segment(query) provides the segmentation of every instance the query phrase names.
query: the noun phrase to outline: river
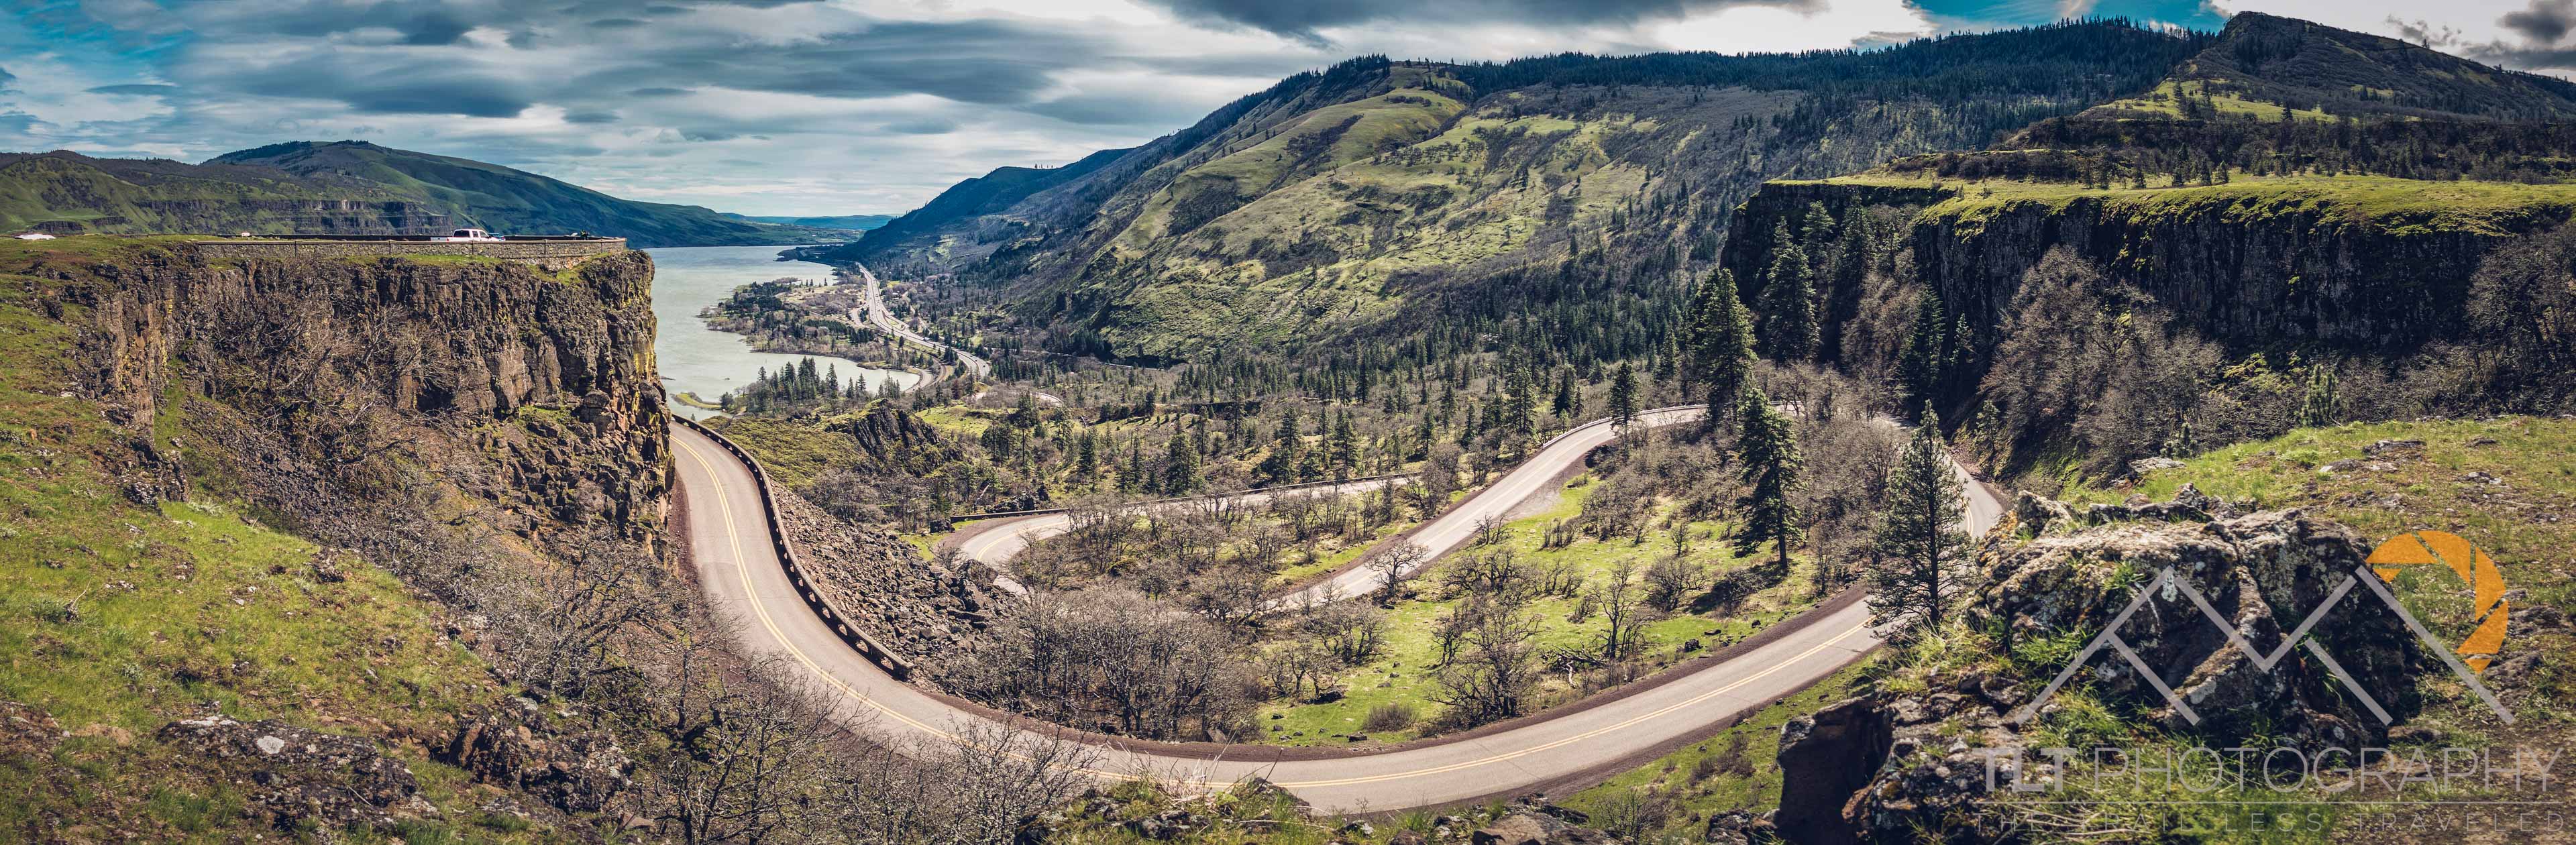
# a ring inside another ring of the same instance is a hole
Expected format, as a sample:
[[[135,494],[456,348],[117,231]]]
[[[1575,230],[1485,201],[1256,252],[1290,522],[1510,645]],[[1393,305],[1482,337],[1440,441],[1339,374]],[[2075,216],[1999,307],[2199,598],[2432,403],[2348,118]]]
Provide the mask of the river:
[[[763,367],[773,371],[808,357],[816,357],[818,365],[836,365],[844,379],[861,375],[872,390],[891,377],[907,391],[922,382],[921,374],[861,367],[850,361],[823,356],[780,354],[753,351],[744,335],[710,330],[698,312],[726,298],[740,285],[789,277],[819,282],[831,280],[830,268],[816,263],[776,261],[781,246],[722,246],[647,249],[656,266],[652,290],[657,327],[656,354],[663,384],[672,395],[688,392],[710,401],[749,384]],[[718,413],[695,408],[674,400],[672,409],[695,420]]]

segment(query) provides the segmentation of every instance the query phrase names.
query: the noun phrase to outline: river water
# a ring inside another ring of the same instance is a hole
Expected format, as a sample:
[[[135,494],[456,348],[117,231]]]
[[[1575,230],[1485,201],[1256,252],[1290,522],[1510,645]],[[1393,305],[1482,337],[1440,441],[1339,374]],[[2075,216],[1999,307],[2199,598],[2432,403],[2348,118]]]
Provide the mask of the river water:
[[[749,384],[763,367],[773,371],[812,356],[819,366],[835,365],[844,379],[861,375],[872,390],[891,377],[907,391],[921,383],[921,374],[861,367],[850,361],[827,357],[753,352],[745,336],[708,329],[699,311],[728,297],[734,289],[744,284],[786,278],[828,283],[832,277],[828,266],[807,262],[782,262],[775,259],[783,247],[769,246],[661,248],[645,250],[656,264],[652,291],[657,327],[656,357],[664,386],[673,396],[687,391],[709,401]],[[717,414],[673,401],[672,410],[694,419]]]

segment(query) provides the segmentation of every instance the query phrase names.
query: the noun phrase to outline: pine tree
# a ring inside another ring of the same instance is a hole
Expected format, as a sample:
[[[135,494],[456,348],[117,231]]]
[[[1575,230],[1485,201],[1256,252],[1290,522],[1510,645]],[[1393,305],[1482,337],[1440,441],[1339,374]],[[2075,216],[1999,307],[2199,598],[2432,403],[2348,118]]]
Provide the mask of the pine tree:
[[[1775,234],[1775,255],[1761,296],[1764,325],[1763,342],[1765,350],[1773,360],[1783,362],[1803,361],[1813,357],[1820,342],[1820,330],[1815,309],[1814,270],[1806,250],[1792,238],[1786,224],[1778,224]]]
[[[1074,468],[1074,475],[1079,478],[1089,479],[1097,473],[1099,466],[1099,439],[1096,432],[1085,429],[1076,440],[1076,464]]]
[[[1728,410],[1734,408],[1755,360],[1751,322],[1747,309],[1740,302],[1733,274],[1722,269],[1715,272],[1699,287],[1690,321],[1693,367],[1706,391],[1704,402],[1709,406],[1706,419],[1711,430],[1719,427],[1725,420]]]
[[[1130,456],[1125,470],[1119,480],[1120,489],[1127,492],[1146,492],[1151,486],[1142,461],[1140,447],[1131,440]]]
[[[1899,388],[1903,393],[1903,411],[1909,419],[1921,419],[1927,409],[1933,405],[1940,386],[1943,364],[1947,356],[1942,304],[1937,292],[1927,288],[1918,298],[1915,316],[1899,357],[1896,374]]]
[[[1348,413],[1336,414],[1327,443],[1331,470],[1337,478],[1349,477],[1358,460],[1358,444]]]
[[[1168,495],[1187,495],[1197,491],[1203,482],[1200,471],[1200,456],[1187,437],[1175,434],[1167,443],[1163,483],[1163,492]]]
[[[1879,568],[1870,574],[1870,598],[1875,622],[1895,624],[1899,630],[1928,630],[1940,625],[1953,590],[1952,577],[1967,553],[1968,537],[1958,527],[1965,509],[1965,489],[1948,463],[1936,413],[1927,411],[1900,455],[1888,481],[1887,504],[1875,541],[1880,558]]]
[[[1609,390],[1609,411],[1614,429],[1624,432],[1632,425],[1639,409],[1637,405],[1637,387],[1632,365],[1623,361],[1615,370]]]
[[[1506,381],[1506,393],[1499,422],[1502,429],[1515,436],[1525,436],[1535,431],[1536,397],[1536,388],[1528,372],[1524,369],[1515,367]]]
[[[1576,385],[1575,374],[1572,367],[1565,367],[1560,370],[1555,393],[1551,403],[1551,412],[1561,418],[1570,417],[1580,411],[1580,400]]]
[[[1766,541],[1776,545],[1777,565],[1784,573],[1789,564],[1789,548],[1802,537],[1791,498],[1803,465],[1788,418],[1772,407],[1759,385],[1748,385],[1738,401],[1738,457],[1742,480],[1750,490],[1738,502],[1745,515],[1743,532],[1736,539],[1736,554],[1747,557]]]

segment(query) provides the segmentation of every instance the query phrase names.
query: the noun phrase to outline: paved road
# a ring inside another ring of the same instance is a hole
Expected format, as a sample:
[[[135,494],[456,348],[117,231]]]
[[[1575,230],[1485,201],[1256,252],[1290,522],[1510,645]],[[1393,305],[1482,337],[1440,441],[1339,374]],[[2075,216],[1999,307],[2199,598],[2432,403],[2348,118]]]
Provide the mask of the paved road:
[[[1031,543],[1064,533],[1071,525],[1072,513],[1060,512],[1001,518],[976,526],[974,534],[957,545],[957,550],[968,557],[985,563],[999,573],[993,585],[1017,595],[1026,595],[1027,589],[1009,574],[1009,562]],[[1247,504],[1262,502],[1282,495],[1315,494],[1337,495],[1370,491],[1407,479],[1369,479],[1329,485],[1307,486],[1284,490],[1259,490],[1173,502],[1142,504],[1136,508],[1200,507],[1223,501]]]
[[[1588,769],[1698,739],[1738,714],[1757,709],[1856,660],[1879,643],[1867,624],[1866,604],[1852,603],[1728,660],[1700,660],[1666,683],[1594,706],[1565,708],[1556,715],[1480,736],[1315,759],[1305,752],[1232,744],[1217,750],[1139,741],[1103,742],[1086,772],[1112,778],[1148,774],[1185,786],[1219,787],[1257,775],[1287,788],[1324,813],[1343,814],[1447,805],[1523,788],[1581,778]],[[688,502],[686,533],[702,586],[715,609],[738,622],[734,634],[747,655],[781,657],[799,666],[842,705],[837,715],[861,731],[893,742],[953,740],[984,717],[894,679],[847,647],[804,607],[771,550],[752,476],[747,468],[702,435],[675,425],[673,432],[680,489]],[[1582,453],[1562,438],[1526,466],[1541,481],[1570,466]],[[1982,532],[2000,515],[2003,505],[1981,486],[1971,484],[1968,528]]]
[[[945,345],[924,337],[894,318],[884,305],[880,280],[864,265],[852,265],[866,285],[863,309],[853,309],[852,319],[866,322],[904,339],[934,350],[951,349]],[[988,376],[991,370],[989,361],[963,350],[953,350],[959,359],[979,380]]]

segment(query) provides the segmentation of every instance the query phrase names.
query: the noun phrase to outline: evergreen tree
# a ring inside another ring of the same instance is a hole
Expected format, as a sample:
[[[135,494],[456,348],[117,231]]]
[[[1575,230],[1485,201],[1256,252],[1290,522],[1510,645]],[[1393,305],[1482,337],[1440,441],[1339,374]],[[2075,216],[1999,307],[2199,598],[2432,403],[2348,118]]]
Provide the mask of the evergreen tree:
[[[1092,478],[1099,470],[1099,439],[1096,432],[1086,429],[1078,437],[1076,443],[1076,461],[1074,472],[1076,477],[1086,479]]]
[[[1336,414],[1327,443],[1331,470],[1337,477],[1349,477],[1358,460],[1357,441],[1348,413]]]
[[[1935,403],[1947,354],[1943,307],[1937,292],[1927,288],[1918,298],[1915,316],[1899,357],[1896,374],[1899,387],[1903,394],[1903,411],[1909,419],[1921,419],[1928,408]]]
[[[1614,372],[1608,396],[1610,417],[1614,428],[1623,432],[1632,425],[1639,409],[1637,405],[1637,387],[1633,370],[1630,364],[1623,361]]]
[[[1500,428],[1516,437],[1527,436],[1535,430],[1536,398],[1536,388],[1528,372],[1523,368],[1514,367],[1506,381],[1506,393],[1501,409]]]
[[[1875,622],[1895,624],[1899,630],[1928,630],[1939,625],[1952,598],[1954,573],[1967,555],[1968,537],[1958,527],[1966,506],[1965,489],[1948,464],[1936,412],[1927,411],[1902,451],[1888,481],[1887,509],[1875,538],[1880,567],[1870,574],[1870,598]]]
[[[1164,469],[1163,492],[1168,495],[1187,495],[1197,491],[1203,482],[1200,470],[1200,455],[1186,436],[1175,435],[1168,441]]]
[[[1763,346],[1771,359],[1785,363],[1812,359],[1820,342],[1820,331],[1815,306],[1814,270],[1806,250],[1793,238],[1785,222],[1776,226],[1774,259],[1761,295],[1764,326]]]
[[[1121,474],[1119,485],[1121,490],[1132,493],[1145,492],[1151,487],[1142,461],[1140,447],[1131,440],[1130,454],[1126,469]]]
[[[1743,532],[1736,539],[1736,554],[1750,555],[1765,541],[1776,545],[1776,564],[1784,573],[1789,563],[1789,549],[1802,535],[1791,498],[1803,465],[1788,418],[1772,407],[1758,385],[1748,385],[1738,401],[1738,454],[1742,481],[1750,488],[1738,503],[1745,515]]]
[[[1713,430],[1723,425],[1743,390],[1755,359],[1753,333],[1749,313],[1740,301],[1732,274],[1722,269],[1715,272],[1699,287],[1690,318],[1693,366],[1706,390],[1704,402],[1708,405],[1707,426]]]
[[[1580,411],[1580,401],[1573,368],[1569,366],[1561,369],[1554,396],[1551,403],[1551,412],[1561,418],[1572,416]]]

